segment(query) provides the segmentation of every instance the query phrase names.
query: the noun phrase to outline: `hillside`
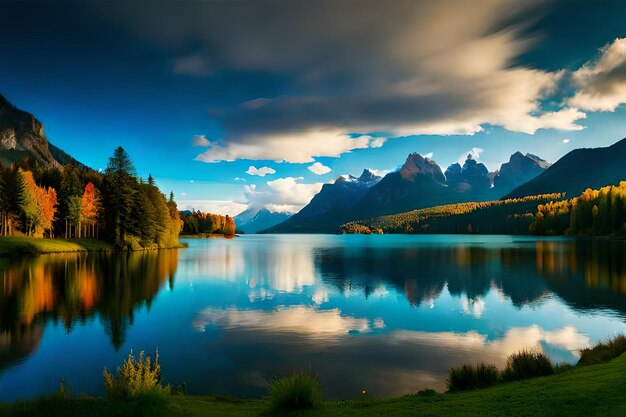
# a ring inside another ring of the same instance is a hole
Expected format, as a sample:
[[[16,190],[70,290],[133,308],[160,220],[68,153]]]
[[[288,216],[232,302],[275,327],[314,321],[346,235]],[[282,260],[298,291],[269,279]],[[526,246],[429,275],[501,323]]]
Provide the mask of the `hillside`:
[[[566,197],[573,197],[582,193],[588,188],[597,189],[609,185],[617,185],[622,180],[626,179],[626,138],[608,147],[600,148],[586,148],[573,150],[560,159],[537,177],[518,187],[504,197],[506,199],[548,193],[566,193]]]
[[[14,162],[18,162],[28,157],[36,161],[45,167],[60,167],[69,163],[82,166],[72,157],[54,145],[50,144],[45,134],[42,123],[31,114],[19,109],[9,102],[5,97],[0,94],[0,163],[8,165]]]
[[[439,206],[379,217],[368,220],[348,223],[342,226],[342,233],[376,233],[380,231],[384,233],[433,233],[456,234],[472,233],[493,234],[529,234],[529,228],[534,218],[538,205],[548,203],[562,198],[561,194],[547,194],[516,199],[461,203]]]

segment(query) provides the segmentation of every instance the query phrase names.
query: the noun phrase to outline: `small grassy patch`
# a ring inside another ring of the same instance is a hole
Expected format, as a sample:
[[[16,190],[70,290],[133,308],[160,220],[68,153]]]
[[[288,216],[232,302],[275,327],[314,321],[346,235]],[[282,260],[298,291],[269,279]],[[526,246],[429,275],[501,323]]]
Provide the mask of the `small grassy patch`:
[[[113,398],[137,398],[141,396],[154,396],[171,394],[171,387],[162,385],[161,380],[161,369],[158,360],[158,351],[153,362],[150,356],[144,355],[144,351],[141,351],[137,359],[131,351],[121,368],[117,367],[117,376],[110,373],[105,369],[103,373],[106,390],[108,395]]]
[[[273,408],[277,410],[297,410],[318,407],[321,401],[320,386],[316,377],[306,373],[296,373],[289,375],[274,378],[269,384],[268,389],[271,403]]]
[[[513,381],[526,379],[554,374],[554,368],[548,357],[542,353],[525,350],[520,352],[512,354],[507,358],[507,362],[504,370],[502,373],[502,377],[503,381]]]
[[[622,335],[618,335],[613,338],[608,340],[605,342],[601,342],[590,348],[581,349],[581,355],[578,364],[581,365],[588,365],[606,362],[621,355],[626,352],[626,336]]]
[[[488,387],[496,384],[499,380],[499,372],[495,365],[480,363],[475,365],[467,365],[467,364],[457,368],[451,368],[449,372],[449,376],[446,382],[449,391],[464,391]]]

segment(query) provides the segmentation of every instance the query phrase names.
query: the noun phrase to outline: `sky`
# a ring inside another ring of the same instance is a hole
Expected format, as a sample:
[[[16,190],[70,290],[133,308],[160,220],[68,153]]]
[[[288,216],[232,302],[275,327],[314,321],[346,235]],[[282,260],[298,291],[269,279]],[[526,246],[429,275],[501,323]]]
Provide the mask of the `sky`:
[[[128,151],[141,177],[152,173],[163,192],[173,191],[181,209],[193,208],[232,216],[249,207],[266,207],[273,211],[298,211],[327,183],[344,174],[359,175],[365,167],[383,173],[400,167],[410,152],[429,154],[443,169],[472,153],[494,171],[516,151],[532,153],[552,162],[575,148],[607,146],[626,136],[626,1],[516,1],[512,0],[400,1],[196,1],[166,1],[0,2],[0,94],[44,122],[47,139],[93,169],[104,168],[114,148],[121,145]]]

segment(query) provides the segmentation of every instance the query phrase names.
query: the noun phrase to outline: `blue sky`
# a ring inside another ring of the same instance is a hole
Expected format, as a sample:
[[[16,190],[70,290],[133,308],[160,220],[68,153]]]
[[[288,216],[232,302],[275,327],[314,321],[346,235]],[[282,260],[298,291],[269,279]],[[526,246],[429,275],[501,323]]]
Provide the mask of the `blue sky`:
[[[493,171],[515,151],[534,153],[552,162],[574,148],[606,146],[626,136],[623,103],[626,99],[626,28],[626,4],[619,2],[552,1],[522,2],[505,1],[424,1],[302,2],[245,1],[229,2],[3,2],[0,7],[5,21],[0,27],[0,92],[16,105],[36,115],[43,122],[49,140],[92,168],[104,168],[113,149],[121,144],[132,157],[141,176],[153,175],[164,192],[174,191],[181,206],[233,214],[251,204],[292,212],[307,202],[323,184],[342,174],[358,175],[365,167],[385,171],[398,167],[410,152],[429,154],[444,169],[474,148],[480,149],[480,159]],[[249,166],[272,172],[263,176],[249,174]]]

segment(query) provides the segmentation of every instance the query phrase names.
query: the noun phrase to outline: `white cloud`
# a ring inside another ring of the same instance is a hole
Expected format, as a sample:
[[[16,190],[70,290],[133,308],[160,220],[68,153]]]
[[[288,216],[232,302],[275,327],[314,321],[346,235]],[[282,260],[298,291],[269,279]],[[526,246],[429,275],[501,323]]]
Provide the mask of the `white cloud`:
[[[432,152],[430,152],[428,153],[422,156],[424,156],[424,157],[432,160],[434,153]]]
[[[475,161],[480,161],[480,154],[484,152],[484,149],[483,149],[479,147],[473,147],[468,151],[460,155],[458,159],[458,164],[463,165],[469,154]]]
[[[313,340],[329,342],[348,336],[352,332],[368,333],[372,330],[368,319],[351,317],[342,315],[339,309],[323,310],[302,306],[292,306],[286,307],[282,306],[274,310],[238,310],[234,308],[226,309],[208,308],[200,312],[193,322],[193,327],[202,331],[210,324],[228,328],[239,328],[277,334],[288,334],[308,338]]]
[[[617,38],[613,43],[606,46],[602,49],[599,57],[588,62],[579,69],[573,73],[572,77],[575,85],[579,90],[568,102],[573,106],[584,110],[595,111],[613,111],[621,104],[626,102],[626,38]]]
[[[315,163],[307,167],[308,170],[316,174],[317,175],[323,175],[328,173],[331,172],[331,168],[322,164],[319,162],[315,162]]]
[[[231,141],[220,144],[212,144],[210,149],[197,156],[196,160],[207,162],[232,161],[239,159],[262,160],[273,160],[277,162],[284,162],[301,163],[314,162],[314,157],[338,157],[342,154],[358,149],[375,148],[382,146],[381,139],[368,136],[362,136],[355,138],[351,137],[339,129],[321,130],[289,134],[255,135],[247,136],[245,142]]]
[[[247,208],[247,204],[243,204],[228,200],[178,200],[177,203],[180,210],[198,210],[215,214],[226,215],[233,217],[243,211]]]
[[[258,207],[265,207],[274,212],[296,212],[309,203],[312,198],[317,194],[323,185],[321,182],[309,184],[300,183],[303,177],[287,177],[266,182],[266,187],[261,188],[253,186],[244,186],[244,194],[250,205]]]
[[[192,139],[192,146],[197,147],[207,147],[211,145],[210,141],[204,136],[206,135],[195,135]]]
[[[245,182],[248,181],[244,178],[239,177],[235,177],[234,180],[237,181],[241,181]]]
[[[570,143],[570,139],[568,138],[566,138],[562,140],[563,144],[568,144]]]
[[[247,174],[251,175],[255,175],[263,177],[269,174],[273,174],[277,172],[273,169],[269,167],[262,167],[257,169],[255,166],[250,166],[246,172]]]

